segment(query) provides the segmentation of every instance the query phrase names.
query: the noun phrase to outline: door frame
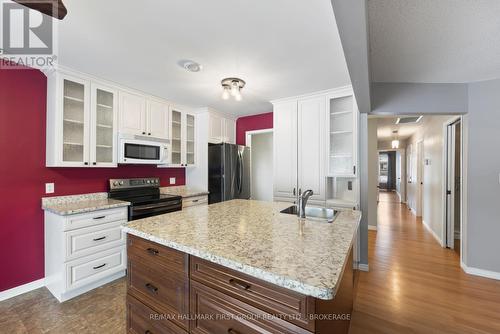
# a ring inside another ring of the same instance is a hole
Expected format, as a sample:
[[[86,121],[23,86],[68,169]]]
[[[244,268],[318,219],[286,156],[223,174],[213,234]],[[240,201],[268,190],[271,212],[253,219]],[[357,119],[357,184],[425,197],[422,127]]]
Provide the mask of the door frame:
[[[460,138],[460,143],[461,147],[460,154],[460,176],[461,180],[460,185],[460,258],[461,264],[464,264],[466,260],[466,222],[467,202],[466,198],[467,190],[467,174],[465,161],[467,156],[467,150],[466,133],[467,129],[466,116],[456,116],[451,118],[443,123],[443,155],[442,178],[442,242],[441,246],[447,248],[448,227],[447,224],[447,193],[448,161],[448,152],[450,148],[448,141],[448,126],[460,121],[461,125]]]
[[[415,204],[415,211],[417,217],[423,217],[423,196],[424,188],[423,190],[424,183],[423,185],[424,177],[424,140],[422,139],[416,142],[416,174],[417,181],[416,185]]]
[[[255,135],[269,133],[273,134],[273,172],[274,170],[274,133],[273,128],[267,128],[269,129],[265,129],[246,131],[245,134],[245,146],[250,147],[251,149],[252,136]],[[250,173],[250,184],[254,184],[252,182],[253,175],[252,171],[252,167],[250,167],[251,172]],[[252,166],[252,156],[250,153],[250,166]],[[250,198],[252,198],[252,187],[250,187]],[[272,196],[274,199],[274,184],[273,187],[273,192]]]

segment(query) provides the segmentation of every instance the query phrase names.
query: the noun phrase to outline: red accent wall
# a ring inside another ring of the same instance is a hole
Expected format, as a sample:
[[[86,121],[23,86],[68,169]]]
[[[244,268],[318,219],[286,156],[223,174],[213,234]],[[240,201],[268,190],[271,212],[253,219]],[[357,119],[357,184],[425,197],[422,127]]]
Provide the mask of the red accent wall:
[[[273,129],[273,114],[274,113],[270,112],[266,113],[248,116],[238,118],[236,122],[236,144],[241,145],[245,145],[246,141],[246,131],[266,129]]]
[[[121,166],[117,168],[45,168],[45,159],[46,78],[39,70],[0,69],[0,175],[2,179],[0,183],[0,292],[44,277],[44,239],[43,212],[41,208],[41,199],[44,195],[45,182],[55,182],[55,188],[53,196],[108,191],[107,181],[111,178],[144,177],[160,177],[163,186],[168,186],[169,177],[176,177],[176,185],[185,185],[185,170],[181,168],[157,168],[153,166]]]

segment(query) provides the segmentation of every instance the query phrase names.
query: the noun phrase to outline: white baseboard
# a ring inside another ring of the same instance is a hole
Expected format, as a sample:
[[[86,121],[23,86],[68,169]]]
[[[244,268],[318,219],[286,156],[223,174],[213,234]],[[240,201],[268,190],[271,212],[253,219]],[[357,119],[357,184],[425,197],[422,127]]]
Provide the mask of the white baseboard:
[[[370,265],[366,264],[359,263],[358,266],[357,270],[358,268],[358,270],[368,272],[369,270],[369,266]]]
[[[0,292],[0,301],[3,301],[22,294],[35,290],[44,286],[45,286],[45,279],[43,278],[38,280],[19,286]]]
[[[461,263],[461,267],[464,271],[464,272],[468,274],[487,278],[491,279],[500,280],[500,272],[496,272],[467,266],[462,262]]]
[[[441,239],[423,219],[422,222],[424,226],[431,234],[439,244],[440,245],[443,247],[444,247]]]
[[[377,230],[377,226],[375,225],[368,225],[368,230],[372,230],[376,231]]]

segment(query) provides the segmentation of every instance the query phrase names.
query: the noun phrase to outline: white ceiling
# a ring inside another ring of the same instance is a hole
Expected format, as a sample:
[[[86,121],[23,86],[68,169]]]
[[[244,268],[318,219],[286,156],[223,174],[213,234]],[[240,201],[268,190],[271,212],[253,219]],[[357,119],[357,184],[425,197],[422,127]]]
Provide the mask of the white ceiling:
[[[272,110],[269,100],[347,85],[350,81],[330,0],[289,1],[285,0],[262,1],[232,0],[198,1],[194,0],[143,1],[119,0],[64,0],[69,13],[59,26],[59,61],[63,65],[88,73],[189,106],[208,106],[229,114],[242,115],[266,112]],[[220,98],[221,90],[220,79],[233,76],[240,77],[247,82],[241,102],[225,101]],[[190,59],[203,64],[203,72],[189,73],[177,65],[181,59]]]
[[[372,81],[379,82],[394,82],[457,83],[486,80],[500,77],[500,1],[496,0],[368,0],[369,31]]]
[[[392,140],[394,136],[393,131],[396,130],[398,131],[398,139],[404,140],[412,136],[417,130],[425,120],[428,117],[423,117],[418,123],[402,124],[395,124],[398,117],[393,117],[377,116],[369,118],[377,118],[377,136],[378,140]]]

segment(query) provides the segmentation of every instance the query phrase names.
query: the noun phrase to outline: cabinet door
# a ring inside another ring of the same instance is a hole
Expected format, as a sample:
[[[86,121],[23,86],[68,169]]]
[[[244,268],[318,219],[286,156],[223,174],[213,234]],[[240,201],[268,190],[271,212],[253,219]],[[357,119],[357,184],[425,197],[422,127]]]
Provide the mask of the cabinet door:
[[[230,119],[225,119],[224,126],[225,124],[225,131],[224,142],[232,144],[236,144],[235,131],[236,124],[234,120]]]
[[[274,162],[273,191],[274,197],[289,198],[294,198],[296,194],[297,180],[297,104],[294,100],[293,102],[285,102],[274,105],[273,122],[274,120],[274,136],[273,140]]]
[[[325,176],[325,158],[326,154],[325,143],[325,131],[326,126],[324,121],[326,116],[326,101],[324,96],[320,97],[299,100],[298,105],[298,184],[302,192],[309,189],[313,190],[314,194],[311,198],[313,200],[325,200],[325,185],[326,181]]]
[[[185,121],[186,127],[186,159],[185,163],[189,166],[194,166],[196,163],[196,139],[195,132],[196,123],[195,116],[191,114],[186,114],[186,123]]]
[[[171,121],[171,132],[170,130],[171,137],[171,165],[179,165],[183,164],[182,157],[182,117],[182,112],[174,109],[171,109],[170,117]]]
[[[117,150],[116,139],[117,101],[117,92],[111,88],[94,83],[91,83],[91,106],[90,157],[91,166],[106,167],[111,167],[116,166],[116,148]]]
[[[164,139],[168,139],[169,127],[168,119],[169,111],[169,107],[166,103],[159,101],[152,100],[148,100],[147,107],[148,111],[147,116],[147,125],[147,134],[152,137]]]
[[[120,92],[120,97],[119,120],[120,124],[119,128],[119,132],[124,133],[136,135],[146,135],[146,101],[145,97],[125,92]]]
[[[89,144],[90,116],[89,103],[90,99],[89,92],[89,82],[78,78],[62,75],[61,77],[60,86],[62,90],[62,99],[61,103],[62,111],[62,135],[61,166],[67,166],[80,167],[89,165]]]
[[[214,113],[210,113],[209,116],[209,136],[208,141],[211,143],[219,143],[223,142],[223,140],[224,134],[223,136],[224,129],[223,118]]]

